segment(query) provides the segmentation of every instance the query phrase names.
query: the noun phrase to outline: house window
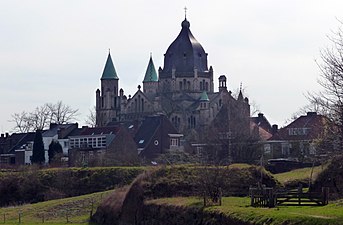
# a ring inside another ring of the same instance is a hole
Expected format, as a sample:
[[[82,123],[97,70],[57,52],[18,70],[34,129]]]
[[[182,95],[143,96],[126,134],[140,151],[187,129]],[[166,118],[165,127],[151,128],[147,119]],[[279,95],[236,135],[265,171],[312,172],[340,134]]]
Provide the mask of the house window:
[[[188,128],[191,129],[196,127],[196,120],[194,116],[190,116],[188,119]]]
[[[196,149],[196,154],[200,155],[200,153],[201,155],[203,151],[203,147],[201,146],[197,146]]]
[[[269,144],[265,144],[264,147],[264,154],[270,154],[271,152],[271,145]]]
[[[309,128],[288,128],[288,133],[290,136],[301,135],[307,135],[309,130]]]
[[[282,155],[290,155],[290,149],[291,145],[288,143],[282,143],[281,147]]]
[[[170,141],[170,146],[179,146],[179,140],[176,138],[171,138]]]

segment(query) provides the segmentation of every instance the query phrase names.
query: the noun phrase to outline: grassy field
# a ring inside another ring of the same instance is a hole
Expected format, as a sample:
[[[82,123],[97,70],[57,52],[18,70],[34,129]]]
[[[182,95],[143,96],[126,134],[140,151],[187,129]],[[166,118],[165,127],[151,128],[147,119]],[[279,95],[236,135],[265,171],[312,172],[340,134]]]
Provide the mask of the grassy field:
[[[44,223],[52,225],[65,224],[69,223],[74,224],[88,224],[88,220],[90,216],[91,211],[95,212],[99,204],[111,191],[107,191],[92,194],[69,198],[54,200],[33,204],[29,204],[18,206],[12,207],[0,208],[0,224],[19,224],[19,214],[21,214],[21,224],[42,224],[44,219]]]
[[[214,206],[205,208],[205,210],[219,212],[231,217],[236,218],[242,221],[248,221],[253,224],[271,224],[269,225],[283,224],[294,225],[292,224],[313,225],[336,225],[343,224],[343,202],[338,202],[332,203],[326,206],[304,206],[300,207],[298,206],[283,206],[275,208],[256,208],[250,207],[250,198],[232,197],[223,198],[222,206]],[[149,203],[158,204],[164,204],[195,207],[202,208],[202,199],[192,197],[186,198],[180,197],[178,198],[169,198],[153,200]]]
[[[312,168],[311,167],[309,168],[304,168],[298,169],[283,173],[275,174],[272,175],[281,183],[281,184],[286,185],[291,183],[302,182],[308,183],[310,176]],[[312,181],[314,181],[319,173],[326,167],[324,166],[318,166],[313,168]]]

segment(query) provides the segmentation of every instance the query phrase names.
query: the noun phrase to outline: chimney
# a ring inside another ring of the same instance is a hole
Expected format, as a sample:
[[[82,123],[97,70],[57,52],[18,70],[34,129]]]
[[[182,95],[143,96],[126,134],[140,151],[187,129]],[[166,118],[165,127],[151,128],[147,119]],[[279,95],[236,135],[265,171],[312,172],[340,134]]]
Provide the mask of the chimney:
[[[316,116],[317,114],[317,112],[307,112],[307,116]]]
[[[258,118],[263,118],[264,114],[262,113],[258,113]]]
[[[6,133],[5,136],[7,139],[9,137],[9,133]]]
[[[1,134],[1,138],[4,138],[5,136],[2,132]]]
[[[273,134],[277,133],[278,129],[278,125],[277,124],[273,124],[272,127],[272,134],[275,135]]]

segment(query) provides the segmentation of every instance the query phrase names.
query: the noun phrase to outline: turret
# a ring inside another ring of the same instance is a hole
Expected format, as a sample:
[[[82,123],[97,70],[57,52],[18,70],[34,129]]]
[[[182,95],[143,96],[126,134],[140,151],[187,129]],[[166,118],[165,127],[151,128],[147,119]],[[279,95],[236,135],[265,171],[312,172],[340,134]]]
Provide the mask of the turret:
[[[154,96],[152,95],[156,94],[158,87],[158,79],[154,64],[152,59],[152,55],[150,55],[150,57],[146,72],[144,77],[143,84],[143,92],[149,97]]]
[[[219,92],[226,91],[227,91],[227,88],[226,84],[227,80],[225,75],[221,75],[219,78]]]

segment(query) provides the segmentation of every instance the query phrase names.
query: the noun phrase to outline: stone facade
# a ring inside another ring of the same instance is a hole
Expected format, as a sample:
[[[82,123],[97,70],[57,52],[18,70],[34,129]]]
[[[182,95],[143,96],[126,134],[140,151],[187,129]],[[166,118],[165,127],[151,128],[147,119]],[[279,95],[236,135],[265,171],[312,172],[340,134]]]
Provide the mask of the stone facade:
[[[97,126],[103,126],[114,121],[124,121],[140,119],[150,115],[163,114],[167,116],[176,129],[187,137],[194,131],[200,133],[212,126],[216,127],[218,124],[221,133],[229,133],[234,135],[249,134],[250,107],[248,99],[243,97],[242,92],[240,92],[237,98],[233,97],[230,91],[227,90],[227,79],[225,75],[219,76],[219,92],[214,92],[214,71],[212,66],[208,67],[207,62],[207,54],[199,42],[195,39],[190,30],[190,23],[185,19],[181,25],[182,28],[179,34],[169,47],[164,55],[164,66],[159,68],[157,75],[153,61],[151,56],[150,58],[145,76],[143,82],[143,88],[139,85],[136,93],[132,96],[125,97],[123,89],[119,89],[118,83],[119,79],[115,71],[110,53],[109,54],[101,80],[101,90],[96,90],[96,120]]]

